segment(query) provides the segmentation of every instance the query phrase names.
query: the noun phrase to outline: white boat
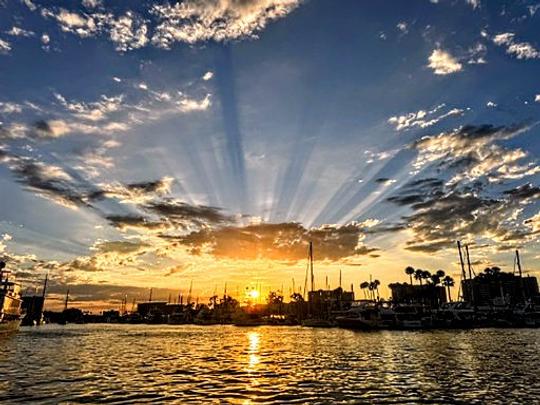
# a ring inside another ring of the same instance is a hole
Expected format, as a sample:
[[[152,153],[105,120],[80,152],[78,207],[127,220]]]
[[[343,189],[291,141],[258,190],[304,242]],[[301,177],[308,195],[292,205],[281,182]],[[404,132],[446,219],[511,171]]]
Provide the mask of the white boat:
[[[22,313],[21,309],[22,303],[21,290],[20,285],[13,281],[9,276],[10,272],[4,270],[5,266],[4,262],[0,261],[0,333],[5,333],[18,330],[22,319]]]

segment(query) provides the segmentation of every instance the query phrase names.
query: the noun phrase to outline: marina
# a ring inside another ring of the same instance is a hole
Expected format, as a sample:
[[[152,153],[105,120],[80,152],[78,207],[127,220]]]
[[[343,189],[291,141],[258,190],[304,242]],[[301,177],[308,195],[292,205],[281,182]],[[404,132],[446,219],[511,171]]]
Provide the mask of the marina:
[[[38,303],[33,306],[25,305],[26,319],[35,319],[25,325],[39,325],[42,321],[61,324],[104,323],[154,324],[234,325],[243,327],[264,325],[285,326],[298,325],[315,328],[332,328],[337,327],[367,331],[384,330],[413,330],[495,328],[540,328],[540,295],[538,281],[535,277],[523,274],[518,250],[514,257],[516,270],[512,273],[503,272],[497,267],[492,267],[476,272],[471,264],[469,246],[456,242],[461,270],[457,300],[452,300],[451,287],[455,286],[455,280],[442,270],[432,272],[408,266],[404,271],[410,282],[395,282],[388,285],[392,297],[385,299],[379,295],[380,283],[377,279],[358,283],[364,298],[356,299],[353,285],[348,292],[340,286],[334,289],[315,289],[314,247],[311,242],[308,246],[305,286],[302,290],[293,292],[287,301],[281,290],[270,291],[264,303],[252,300],[253,293],[261,294],[256,290],[247,290],[243,301],[227,294],[226,285],[221,296],[215,294],[205,303],[193,299],[191,282],[186,298],[181,294],[174,300],[153,300],[151,288],[148,301],[133,303],[131,312],[127,310],[127,297],[123,298],[119,310],[111,309],[98,314],[91,314],[74,307],[69,307],[69,289],[66,294],[63,312],[42,311],[44,303],[47,280],[45,280],[41,295],[23,296],[23,302]]]

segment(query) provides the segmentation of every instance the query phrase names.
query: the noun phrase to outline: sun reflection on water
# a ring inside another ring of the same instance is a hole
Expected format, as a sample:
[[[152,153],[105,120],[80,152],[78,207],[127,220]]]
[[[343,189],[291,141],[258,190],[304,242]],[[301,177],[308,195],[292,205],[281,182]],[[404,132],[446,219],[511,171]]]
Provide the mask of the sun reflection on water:
[[[256,368],[260,361],[259,353],[260,341],[261,336],[259,332],[254,331],[247,333],[249,347],[248,345],[248,363],[247,372],[253,372]]]

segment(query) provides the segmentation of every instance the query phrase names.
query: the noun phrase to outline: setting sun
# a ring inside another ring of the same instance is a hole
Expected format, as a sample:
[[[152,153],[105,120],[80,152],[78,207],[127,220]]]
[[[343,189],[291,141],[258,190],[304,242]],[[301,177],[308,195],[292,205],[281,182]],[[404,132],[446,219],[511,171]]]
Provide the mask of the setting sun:
[[[249,299],[253,300],[257,300],[260,296],[260,292],[258,290],[254,289],[250,290],[249,289],[246,293],[246,297]]]

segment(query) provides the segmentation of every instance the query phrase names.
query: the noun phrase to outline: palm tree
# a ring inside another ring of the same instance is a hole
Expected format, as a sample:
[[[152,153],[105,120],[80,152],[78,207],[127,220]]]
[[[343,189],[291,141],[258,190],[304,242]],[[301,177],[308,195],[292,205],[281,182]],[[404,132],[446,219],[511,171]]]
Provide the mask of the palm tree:
[[[360,284],[360,287],[363,291],[364,289],[364,296],[367,300],[367,295],[365,290],[369,288],[370,284],[369,282],[365,281]]]
[[[414,274],[414,278],[419,281],[419,284],[422,285],[422,283],[423,275],[424,271],[420,269],[416,269]]]
[[[436,285],[440,284],[441,280],[441,278],[436,274],[432,275],[431,275],[430,279],[432,283],[432,284],[436,286]]]
[[[445,272],[443,270],[439,269],[438,271],[437,269],[436,276],[439,277],[440,279],[444,279],[442,278],[445,277]]]
[[[377,295],[377,301],[379,298],[378,286],[380,285],[380,281],[376,279],[371,283],[372,285],[372,290],[376,291]]]
[[[447,287],[448,295],[450,302],[452,301],[451,297],[451,293],[450,288],[451,287],[455,285],[453,278],[449,276],[446,276],[442,281],[442,285],[446,287]]]
[[[426,280],[431,278],[431,274],[428,270],[422,272],[422,278]]]
[[[415,274],[415,270],[412,266],[408,266],[407,268],[406,266],[405,272],[410,278],[410,283],[412,286],[413,282],[412,279],[414,272]]]

